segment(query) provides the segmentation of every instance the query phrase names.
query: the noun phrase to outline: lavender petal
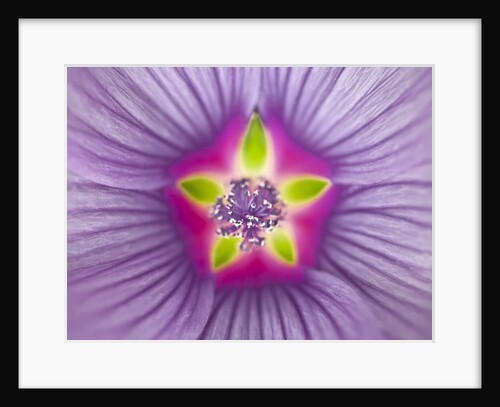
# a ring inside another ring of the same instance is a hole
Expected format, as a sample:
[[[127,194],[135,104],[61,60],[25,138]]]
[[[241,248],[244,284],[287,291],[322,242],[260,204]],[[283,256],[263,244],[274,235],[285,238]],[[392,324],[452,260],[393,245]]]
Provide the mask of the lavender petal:
[[[424,165],[379,184],[361,187],[350,187],[343,190],[339,203],[327,225],[320,255],[320,268],[342,279],[366,299],[376,314],[385,337],[392,339],[432,339],[432,184],[430,180],[431,165]]]
[[[95,184],[69,174],[68,199],[68,339],[193,339],[197,337],[205,325],[212,305],[214,293],[211,281],[200,277],[185,254],[182,240],[170,221],[168,210],[160,195],[152,192],[128,191]]]
[[[68,165],[70,170],[98,183],[111,186],[140,189],[152,189],[164,186],[167,181],[166,168],[177,160],[190,152],[210,144],[234,115],[250,116],[257,97],[259,77],[255,69],[240,68],[68,68]]]
[[[373,322],[373,314],[356,292],[340,280],[322,271],[308,270],[303,284],[284,284],[242,289],[222,290],[217,292],[213,311],[200,339],[231,339],[235,340],[260,339],[378,339],[380,334]]]
[[[260,102],[264,119],[274,116],[282,122],[288,134],[304,147],[331,162],[335,172],[332,178],[336,184],[369,184],[386,179],[431,157],[432,119],[432,68],[360,68],[348,67],[344,68],[278,68],[278,75],[271,69],[263,70],[263,77],[263,91]]]

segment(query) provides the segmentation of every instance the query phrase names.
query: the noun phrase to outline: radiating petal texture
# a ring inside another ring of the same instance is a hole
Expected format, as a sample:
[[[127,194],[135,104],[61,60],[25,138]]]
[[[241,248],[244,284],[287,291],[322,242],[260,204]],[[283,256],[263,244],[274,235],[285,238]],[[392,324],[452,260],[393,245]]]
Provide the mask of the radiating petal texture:
[[[296,141],[304,147],[320,156],[330,160],[335,169],[332,179],[336,184],[371,184],[388,178],[429,158],[431,153],[432,99],[432,68],[349,68],[275,68],[263,70],[262,89],[260,105],[264,121],[276,118],[283,123],[286,132]]]
[[[205,325],[212,306],[214,295],[213,283],[198,274],[185,254],[184,245],[177,230],[173,227],[165,201],[159,192],[132,191],[99,185],[68,174],[68,339],[193,339],[197,337]]]
[[[432,68],[278,68],[263,72],[262,115],[264,119],[276,119],[282,123],[287,133],[302,146],[331,162],[333,169],[332,180],[341,190],[338,201],[327,224],[319,258],[319,268],[336,276],[355,289],[373,309],[385,337],[396,339],[430,339],[432,335],[432,93]]]
[[[432,202],[431,165],[427,164],[415,167],[398,176],[374,185],[359,187],[348,187],[343,190],[333,215],[327,224],[320,257],[320,267],[345,281],[349,285],[357,289],[361,296],[365,298],[376,314],[385,337],[393,339],[432,339]]]
[[[371,339],[431,339],[432,329],[432,69],[423,68],[68,68],[68,166],[70,171],[68,190],[68,339]],[[250,118],[255,107],[270,130],[280,129],[311,155],[326,159],[336,198],[322,236],[317,270],[307,270],[302,284],[295,280],[266,286],[221,288],[214,296],[213,282],[195,270],[163,195],[159,191],[172,183],[172,169],[179,160],[191,157],[197,162],[203,146],[215,147],[222,134],[231,134]]]
[[[216,297],[212,314],[200,338],[205,339],[235,339],[239,340],[252,339],[379,339],[380,334],[373,322],[374,318],[369,308],[354,290],[340,280],[323,271],[309,270],[305,276],[305,281],[298,283],[271,285],[255,288],[247,288],[217,291]]]
[[[147,190],[164,186],[168,177],[166,169],[175,161],[200,147],[210,144],[233,116],[249,117],[255,106],[260,78],[258,70],[246,68],[72,68],[67,69],[68,83],[68,166],[73,172],[104,185]]]

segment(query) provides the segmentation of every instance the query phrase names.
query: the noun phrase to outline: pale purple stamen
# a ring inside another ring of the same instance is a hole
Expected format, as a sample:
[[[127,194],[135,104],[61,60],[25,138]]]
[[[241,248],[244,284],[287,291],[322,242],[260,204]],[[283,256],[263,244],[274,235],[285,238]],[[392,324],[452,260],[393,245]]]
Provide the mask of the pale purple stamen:
[[[226,237],[230,236],[243,238],[240,249],[244,251],[251,251],[253,247],[262,247],[265,243],[264,234],[273,230],[284,217],[284,204],[279,198],[279,192],[268,180],[260,179],[258,183],[248,178],[244,178],[230,181],[231,191],[227,196],[219,197],[216,204],[212,206],[212,217],[220,224],[216,234]]]

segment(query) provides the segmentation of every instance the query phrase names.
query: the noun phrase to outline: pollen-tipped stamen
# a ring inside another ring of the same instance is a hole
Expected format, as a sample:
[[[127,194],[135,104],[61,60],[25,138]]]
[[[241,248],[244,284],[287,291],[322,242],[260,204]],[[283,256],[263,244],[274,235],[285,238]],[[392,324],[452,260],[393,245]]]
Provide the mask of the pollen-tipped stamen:
[[[265,246],[265,234],[271,232],[284,218],[284,205],[279,197],[279,193],[270,182],[264,179],[254,180],[246,178],[231,181],[231,190],[229,194],[217,198],[216,204],[212,206],[212,216],[219,224],[217,234],[224,237],[243,237],[239,248],[244,251],[250,251],[254,248]]]

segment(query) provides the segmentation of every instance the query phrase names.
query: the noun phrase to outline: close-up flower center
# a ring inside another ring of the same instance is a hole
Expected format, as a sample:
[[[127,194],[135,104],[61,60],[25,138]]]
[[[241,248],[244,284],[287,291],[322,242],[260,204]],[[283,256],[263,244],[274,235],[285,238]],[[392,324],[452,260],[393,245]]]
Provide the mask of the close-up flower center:
[[[71,67],[67,69],[68,83],[67,142],[68,164],[68,339],[430,339],[432,334],[432,68],[418,67]]]
[[[218,222],[217,234],[223,237],[241,237],[240,250],[248,252],[255,248],[260,248],[266,244],[266,234],[271,233],[276,226],[285,219],[284,204],[279,197],[279,191],[268,181],[263,178],[257,179],[244,178],[236,180],[232,180],[229,194],[217,198],[217,202],[212,208],[212,217]]]
[[[331,210],[337,192],[330,178],[331,170],[321,159],[314,157],[292,143],[279,123],[271,118],[263,119],[256,110],[249,118],[236,117],[221,134],[219,143],[198,152],[179,162],[172,172],[172,177],[178,180],[174,186],[167,188],[167,200],[177,212],[176,217],[182,220],[178,226],[186,232],[186,240],[200,272],[214,276],[217,285],[264,285],[277,281],[301,279],[306,266],[315,266],[317,257],[315,253],[321,238],[322,221]]]

